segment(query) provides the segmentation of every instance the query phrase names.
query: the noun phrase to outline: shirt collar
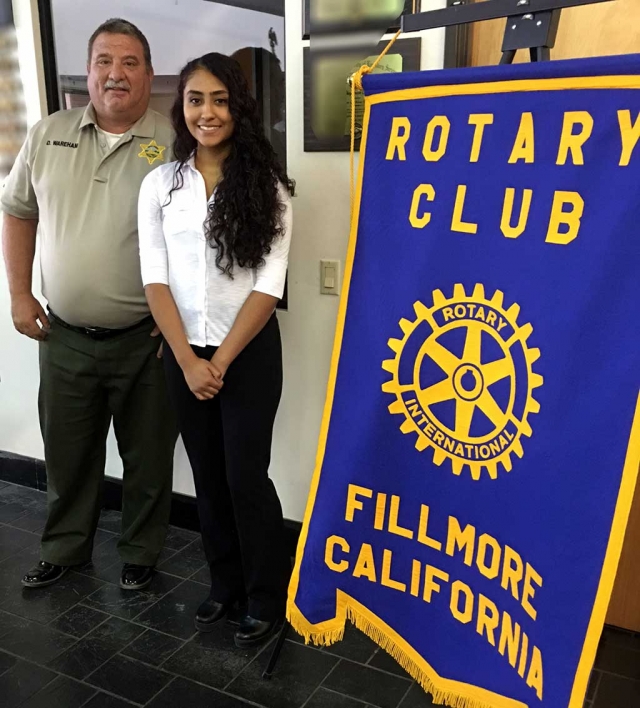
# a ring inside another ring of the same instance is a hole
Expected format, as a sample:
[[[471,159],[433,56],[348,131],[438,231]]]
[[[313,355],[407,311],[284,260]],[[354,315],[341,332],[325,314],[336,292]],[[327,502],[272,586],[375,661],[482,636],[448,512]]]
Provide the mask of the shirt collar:
[[[195,165],[195,155],[196,155],[195,151],[194,151],[184,165],[190,168],[194,171],[197,171]]]
[[[149,108],[145,113],[127,132],[136,137],[151,138],[155,137],[156,121],[154,113]],[[89,102],[84,112],[80,125],[80,131],[89,124],[98,127],[97,119],[94,106]]]
[[[80,125],[81,130],[88,125],[93,125],[97,126],[97,120],[94,107],[90,102],[86,107]]]

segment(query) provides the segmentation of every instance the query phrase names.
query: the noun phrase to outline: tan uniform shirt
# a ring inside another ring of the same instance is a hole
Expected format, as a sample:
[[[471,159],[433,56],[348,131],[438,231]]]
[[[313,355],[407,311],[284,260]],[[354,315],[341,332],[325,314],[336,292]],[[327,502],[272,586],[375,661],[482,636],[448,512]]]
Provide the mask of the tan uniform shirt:
[[[91,327],[122,328],[135,324],[149,315],[141,278],[137,226],[137,205],[140,186],[144,177],[156,167],[172,160],[170,152],[173,137],[170,121],[151,109],[110,149],[97,127],[94,109],[90,104],[86,109],[63,110],[44,119],[33,127],[6,182],[1,201],[3,211],[18,218],[39,220],[40,230],[40,253],[43,294],[55,314],[72,325]]]

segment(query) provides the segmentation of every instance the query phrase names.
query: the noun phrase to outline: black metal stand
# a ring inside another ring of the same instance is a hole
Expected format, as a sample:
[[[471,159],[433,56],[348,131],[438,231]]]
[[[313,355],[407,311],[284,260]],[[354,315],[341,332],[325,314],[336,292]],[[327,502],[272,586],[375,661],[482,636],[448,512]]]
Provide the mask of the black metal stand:
[[[290,627],[289,621],[285,620],[281,629],[278,635],[278,637],[273,649],[270,659],[266,668],[262,675],[263,680],[270,680],[274,671],[281,652]]]
[[[554,47],[557,34],[561,10],[566,8],[612,1],[614,0],[488,0],[484,2],[469,4],[469,0],[454,0],[453,4],[443,9],[403,16],[401,24],[403,32],[411,32],[466,24],[493,19],[507,18],[507,22],[502,49],[501,64],[512,64],[518,49],[529,49],[531,61],[545,61],[550,59],[550,50]]]
[[[451,6],[438,10],[421,13],[403,15],[401,19],[401,26],[403,33],[432,29],[508,17],[515,17],[529,13],[538,13],[548,11],[612,1],[614,0],[490,0],[468,4],[468,0],[461,0]]]
[[[529,49],[531,61],[550,61],[550,50],[554,47],[559,24],[561,9],[535,13],[528,13],[515,17],[509,17],[506,24],[502,50],[501,64],[509,64],[513,62],[518,49]]]
[[[550,50],[554,47],[558,29],[561,10],[565,8],[611,1],[614,0],[489,0],[475,4],[466,4],[467,0],[454,0],[453,4],[443,9],[411,15],[402,16],[402,32],[410,32],[472,23],[478,21],[507,17],[508,21],[505,30],[500,64],[512,64],[518,49],[529,49],[532,62],[550,60]],[[290,626],[285,620],[262,678],[266,680],[270,680],[276,666]]]

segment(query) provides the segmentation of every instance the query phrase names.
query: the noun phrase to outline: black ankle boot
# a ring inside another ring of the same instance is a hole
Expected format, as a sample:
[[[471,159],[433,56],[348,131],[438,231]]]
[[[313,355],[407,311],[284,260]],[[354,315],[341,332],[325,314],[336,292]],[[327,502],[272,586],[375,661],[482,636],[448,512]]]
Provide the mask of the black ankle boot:
[[[279,624],[279,620],[269,621],[258,620],[247,614],[242,620],[234,636],[234,640],[237,647],[242,648],[250,647],[264,642],[276,632]]]
[[[198,631],[203,632],[209,632],[226,617],[230,607],[230,604],[220,603],[208,597],[199,607],[196,613],[195,620],[195,626]]]

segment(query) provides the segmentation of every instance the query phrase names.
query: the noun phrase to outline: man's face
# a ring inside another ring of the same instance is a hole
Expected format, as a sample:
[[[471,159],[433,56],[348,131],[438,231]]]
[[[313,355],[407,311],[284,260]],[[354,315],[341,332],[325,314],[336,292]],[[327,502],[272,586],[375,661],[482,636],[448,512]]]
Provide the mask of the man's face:
[[[113,122],[134,123],[147,111],[150,97],[153,71],[146,66],[142,44],[134,37],[121,34],[102,33],[95,39],[88,69],[88,86],[90,97],[98,118]]]

